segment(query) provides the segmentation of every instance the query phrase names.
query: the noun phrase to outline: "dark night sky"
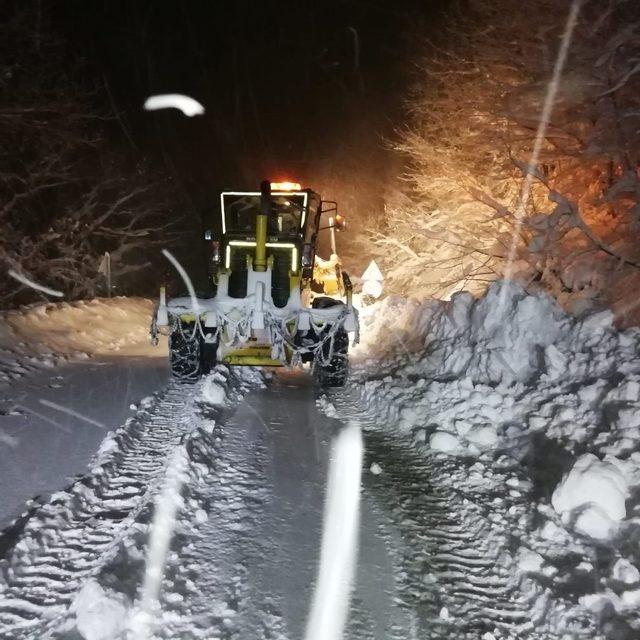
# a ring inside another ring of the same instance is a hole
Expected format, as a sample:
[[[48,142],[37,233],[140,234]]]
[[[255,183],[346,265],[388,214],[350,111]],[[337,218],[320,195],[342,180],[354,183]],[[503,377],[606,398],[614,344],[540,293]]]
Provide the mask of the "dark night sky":
[[[339,162],[345,146],[355,154],[369,157],[381,146],[380,134],[390,134],[404,95],[408,77],[407,46],[411,25],[433,23],[440,3],[416,0],[390,2],[383,0],[308,0],[286,2],[239,0],[178,1],[154,0],[66,0],[55,5],[55,21],[70,41],[72,50],[86,60],[95,78],[105,77],[136,145],[144,154],[164,161],[192,197],[199,198],[231,184],[251,186],[265,175],[272,177],[290,175],[313,183],[313,172],[323,163]],[[139,108],[148,94],[180,91],[201,100],[207,111],[205,117],[189,120],[174,111],[150,115]],[[357,60],[355,42],[356,34],[359,44]]]
[[[213,211],[219,191],[226,188],[255,188],[263,178],[297,180],[337,202],[350,221],[350,240],[341,242],[340,252],[354,270],[366,265],[353,240],[358,231],[377,226],[382,217],[385,191],[403,169],[398,158],[384,142],[403,126],[402,111],[411,77],[411,47],[438,26],[438,17],[448,0],[301,0],[297,1],[205,0],[54,0],[52,15],[56,29],[64,35],[71,55],[84,59],[88,75],[98,84],[107,84],[133,146],[129,145],[119,126],[112,127],[114,143],[130,147],[133,158],[141,156],[169,174],[186,200],[193,238],[186,243],[191,247],[203,228],[211,226],[206,210]],[[150,113],[141,110],[146,96],[171,92],[188,94],[204,104],[206,115],[189,119],[174,110]]]

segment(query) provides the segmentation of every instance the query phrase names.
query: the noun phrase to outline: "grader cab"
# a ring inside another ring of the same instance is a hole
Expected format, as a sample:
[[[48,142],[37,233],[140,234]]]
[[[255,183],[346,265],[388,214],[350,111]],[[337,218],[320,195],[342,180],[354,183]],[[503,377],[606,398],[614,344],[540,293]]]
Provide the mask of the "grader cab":
[[[335,203],[323,201],[317,193],[293,183],[271,183],[264,181],[259,191],[223,191],[220,196],[220,215],[204,236],[208,246],[208,271],[215,294],[212,298],[178,297],[168,300],[163,289],[152,325],[152,338],[159,332],[169,333],[171,374],[182,379],[194,381],[218,362],[234,365],[282,366],[310,362],[318,383],[327,386],[342,386],[346,379],[350,332],[357,342],[358,326],[357,312],[351,304],[351,285],[348,275],[342,270],[335,246],[335,231],[344,225]],[[332,253],[328,260],[322,260],[316,253],[321,230],[330,231]]]

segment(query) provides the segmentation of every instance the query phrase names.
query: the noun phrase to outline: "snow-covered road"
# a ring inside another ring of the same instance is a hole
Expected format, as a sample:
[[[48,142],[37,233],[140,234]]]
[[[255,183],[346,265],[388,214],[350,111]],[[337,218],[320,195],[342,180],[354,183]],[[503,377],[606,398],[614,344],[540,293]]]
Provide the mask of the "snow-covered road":
[[[525,493],[505,497],[501,487],[514,470],[513,461],[495,465],[483,483],[476,461],[447,458],[425,460],[402,438],[388,438],[377,428],[376,415],[367,414],[352,391],[331,393],[330,400],[342,420],[326,416],[327,399],[318,402],[308,374],[281,372],[265,385],[253,372],[228,374],[224,368],[196,386],[173,384],[146,401],[136,417],[105,442],[92,470],[16,526],[2,539],[9,551],[2,566],[4,580],[0,600],[0,638],[61,638],[78,631],[87,640],[118,638],[136,623],[153,507],[174,452],[182,450],[188,462],[181,492],[184,505],[179,512],[152,629],[156,638],[302,638],[317,566],[329,440],[348,416],[365,425],[366,454],[358,571],[347,636],[348,640],[519,638],[530,640],[562,637],[535,631],[528,600],[519,592],[515,558],[509,552],[519,522],[531,508]]]
[[[39,369],[12,384],[4,393],[0,406],[0,530],[23,511],[25,502],[37,496],[44,500],[53,491],[67,485],[72,477],[83,473],[108,431],[115,429],[133,415],[131,406],[163,387],[169,378],[165,354],[160,352],[159,357],[128,356],[124,357],[102,357],[69,363],[59,367]]]
[[[227,384],[227,407],[215,407],[205,401],[212,396],[206,381],[194,387],[174,383],[147,403],[137,416],[105,443],[91,471],[13,527],[2,539],[8,552],[2,567],[4,581],[0,601],[0,637],[45,639],[79,627],[87,638],[98,638],[118,602],[128,615],[142,579],[144,551],[154,498],[160,489],[171,451],[183,446],[189,459],[188,478],[182,490],[184,506],[179,515],[161,595],[162,611],[155,632],[158,637],[301,638],[317,567],[329,439],[342,423],[318,411],[309,375],[281,373],[262,389],[232,376]],[[404,555],[402,537],[373,491],[365,491],[362,507],[361,553],[348,638],[361,639],[406,638],[416,623],[396,588],[402,583],[396,559]],[[251,387],[245,397],[238,397],[243,384]]]
[[[212,442],[194,441],[198,457],[205,465],[189,484],[190,507],[207,516],[206,522],[195,521],[176,557],[180,572],[191,574],[189,592],[177,606],[174,602],[166,629],[159,637],[214,637],[226,626],[230,638],[302,638],[311,598],[311,592],[317,569],[329,439],[343,424],[322,414],[315,406],[313,386],[308,375],[281,373],[265,388],[252,390],[235,408],[221,412]],[[410,618],[395,602],[394,564],[390,556],[389,537],[383,535],[389,522],[378,508],[372,494],[364,492],[361,539],[362,549],[349,639],[406,638]],[[394,635],[393,629],[405,632]]]
[[[346,388],[317,396],[305,372],[280,372],[267,381],[254,370],[221,368],[192,387],[165,381],[165,369],[136,346],[144,328],[133,331],[130,353],[116,322],[87,362],[71,364],[45,350],[28,367],[5,360],[9,386],[5,406],[21,405],[21,414],[4,413],[4,448],[15,457],[0,470],[0,483],[13,473],[19,484],[21,457],[30,451],[51,457],[51,477],[35,479],[51,497],[24,514],[0,539],[0,639],[56,638],[94,640],[142,637],[138,629],[151,627],[155,638],[301,639],[318,561],[329,440],[347,420],[361,423],[365,440],[360,556],[347,636],[350,640],[401,639],[526,640],[635,640],[639,634],[640,567],[640,330],[616,331],[607,312],[573,319],[543,295],[527,295],[518,285],[496,283],[480,301],[462,293],[449,302],[389,298],[363,312],[363,341],[354,351],[351,378]],[[131,325],[131,301],[75,305],[64,312],[36,309],[30,323],[57,327],[60,321],[116,310]],[[99,445],[100,450],[87,470],[67,490],[54,461],[67,446],[76,467]],[[163,567],[159,609],[148,612],[145,598],[156,565]],[[59,430],[44,428],[52,419],[77,434],[78,446],[56,444]],[[179,506],[174,528],[166,513],[162,527],[150,526],[159,504]],[[42,447],[7,430],[11,420],[24,420],[24,434],[35,428]],[[113,392],[77,395],[94,374]],[[142,400],[143,390],[126,381],[141,376],[156,393]],[[497,313],[494,298],[506,285],[508,304]],[[172,533],[169,554],[163,552],[162,534],[155,541],[152,532]],[[95,423],[124,425],[107,437]],[[43,409],[44,425],[34,420],[33,407]],[[104,359],[111,345],[120,351],[118,359]],[[124,400],[117,394],[136,389],[140,396]],[[8,341],[5,353],[23,356]],[[133,307],[143,319],[144,304]]]

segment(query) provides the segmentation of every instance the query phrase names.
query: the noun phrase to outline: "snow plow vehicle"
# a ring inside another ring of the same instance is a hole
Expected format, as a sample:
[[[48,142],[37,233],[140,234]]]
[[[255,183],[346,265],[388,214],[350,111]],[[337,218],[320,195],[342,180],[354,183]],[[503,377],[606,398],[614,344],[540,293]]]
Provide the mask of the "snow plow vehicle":
[[[353,335],[352,343],[358,342],[358,311],[353,307],[351,282],[336,253],[334,232],[343,225],[335,202],[322,200],[318,194],[295,183],[271,183],[264,180],[259,191],[224,191],[220,197],[220,216],[214,220],[214,228],[204,232],[208,246],[208,272],[214,294],[207,298],[197,297],[185,274],[182,275],[190,289],[190,295],[168,299],[165,286],[161,288],[160,299],[153,316],[151,331],[152,341],[157,344],[159,332],[169,336],[170,370],[175,378],[193,382],[217,364],[279,367],[310,363],[316,381],[323,386],[342,386],[347,378],[349,334]],[[319,234],[324,228],[331,231],[332,257],[326,261],[316,256]],[[328,226],[321,227],[322,215],[332,213]]]

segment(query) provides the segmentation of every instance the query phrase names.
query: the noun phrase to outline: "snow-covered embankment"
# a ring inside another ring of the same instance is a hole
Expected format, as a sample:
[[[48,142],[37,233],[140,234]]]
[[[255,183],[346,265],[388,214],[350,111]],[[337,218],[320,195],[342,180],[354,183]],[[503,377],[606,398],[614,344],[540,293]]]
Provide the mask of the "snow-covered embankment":
[[[388,429],[410,439],[426,455],[460,459],[462,482],[491,484],[498,495],[523,495],[531,504],[529,513],[519,519],[516,531],[504,532],[521,541],[512,557],[519,571],[522,591],[530,596],[534,626],[575,631],[568,619],[591,617],[597,627],[633,633],[640,629],[638,609],[640,602],[640,551],[635,543],[640,531],[640,332],[637,328],[617,332],[608,311],[573,319],[545,295],[528,295],[515,283],[495,283],[480,301],[463,292],[448,302],[429,301],[423,303],[390,297],[363,311],[363,340],[354,355],[352,392],[357,394],[365,411]],[[491,466],[513,458],[513,472],[497,484]],[[494,509],[500,512],[502,499],[496,499]],[[553,614],[547,603],[556,602]]]
[[[43,367],[48,368],[70,360],[85,359],[93,355],[126,355],[130,356],[155,355],[149,343],[149,329],[153,302],[147,299],[118,297],[109,299],[97,299],[85,301],[38,304],[14,310],[0,312],[0,384],[22,377],[26,373]]]
[[[38,495],[44,497],[69,482],[69,478],[83,471],[107,431],[126,421],[141,399],[166,385],[166,338],[161,347],[153,347],[148,339],[153,302],[147,299],[118,297],[113,299],[38,304],[0,313],[0,524],[1,529],[23,511],[25,502]]]

